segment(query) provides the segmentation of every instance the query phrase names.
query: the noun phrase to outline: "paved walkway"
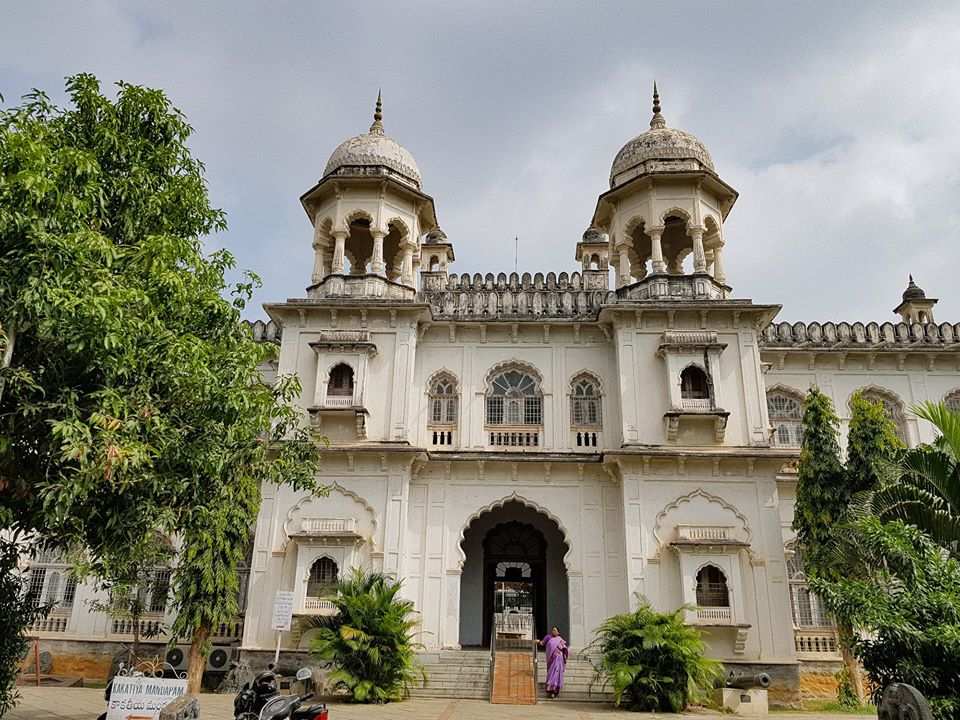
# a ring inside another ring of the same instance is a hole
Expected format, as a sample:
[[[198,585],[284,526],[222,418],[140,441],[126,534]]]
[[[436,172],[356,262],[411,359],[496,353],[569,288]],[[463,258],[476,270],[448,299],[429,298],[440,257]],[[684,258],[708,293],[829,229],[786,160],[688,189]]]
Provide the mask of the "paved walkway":
[[[335,704],[331,706],[330,720],[367,720],[371,719],[400,720],[513,720],[540,718],[564,718],[570,720],[624,720],[631,718],[732,717],[715,713],[703,713],[679,715],[661,714],[642,714],[619,711],[605,705],[568,703],[560,701],[545,701],[536,706],[491,706],[488,702],[472,700],[417,699],[383,706],[370,706]],[[104,709],[103,690],[86,688],[44,688],[20,687],[21,702],[4,720],[94,720]],[[232,720],[232,695],[203,694],[201,698],[201,720]],[[803,720],[851,720],[852,715],[830,715],[803,713],[774,713],[777,718]]]

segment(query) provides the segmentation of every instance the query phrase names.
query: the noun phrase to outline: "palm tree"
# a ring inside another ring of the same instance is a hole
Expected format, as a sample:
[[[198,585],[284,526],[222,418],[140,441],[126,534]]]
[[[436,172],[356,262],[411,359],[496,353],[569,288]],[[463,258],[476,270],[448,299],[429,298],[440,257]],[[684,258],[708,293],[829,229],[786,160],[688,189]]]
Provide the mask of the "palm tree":
[[[312,624],[318,629],[311,650],[320,659],[335,667],[327,679],[333,686],[347,689],[353,701],[382,703],[401,699],[408,695],[410,685],[425,675],[414,654],[419,645],[414,640],[414,603],[397,597],[402,584],[380,573],[368,573],[356,567],[348,576],[338,581],[330,598],[338,610],[335,615],[316,619]]]
[[[873,495],[870,501],[872,512],[883,520],[900,519],[916,526],[956,557],[960,557],[960,413],[952,411],[942,404],[928,402],[914,408],[913,412],[919,417],[928,421],[941,433],[932,445],[922,445],[904,452],[894,467],[894,479],[885,483]]]

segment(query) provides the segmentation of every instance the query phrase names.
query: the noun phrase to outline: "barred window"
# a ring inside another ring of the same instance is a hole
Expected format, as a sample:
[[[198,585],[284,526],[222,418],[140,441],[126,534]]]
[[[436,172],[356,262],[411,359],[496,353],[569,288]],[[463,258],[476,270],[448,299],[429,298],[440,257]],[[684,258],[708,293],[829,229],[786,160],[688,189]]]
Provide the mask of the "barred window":
[[[704,370],[698,366],[691,365],[683,370],[680,377],[681,383],[681,399],[709,399],[710,395],[708,379]]]
[[[162,569],[155,572],[152,585],[152,590],[148,607],[150,613],[165,613],[170,587],[171,571],[167,569]]]
[[[458,401],[456,383],[452,377],[444,375],[434,381],[429,389],[430,405],[430,425],[451,425],[457,423]]]
[[[342,363],[331,369],[328,383],[327,392],[327,396],[352,396],[354,392],[354,370],[348,365]]]
[[[543,425],[543,406],[542,397],[537,383],[530,375],[518,370],[508,370],[499,374],[493,381],[486,399],[486,425]]]
[[[871,388],[862,392],[864,398],[874,402],[879,402],[882,406],[887,417],[893,423],[897,437],[906,445],[908,444],[908,437],[906,425],[906,419],[902,405],[894,396],[876,388]]]
[[[60,607],[65,608],[73,608],[77,585],[76,578],[71,575],[68,575],[65,585]]]
[[[960,390],[955,390],[946,396],[944,400],[944,405],[950,410],[954,412],[960,413]]]
[[[792,555],[787,558],[787,565],[792,615],[795,628],[824,628],[833,626],[833,622],[823,605],[819,597],[809,589],[803,567],[803,561],[801,551],[794,549]]]
[[[774,445],[781,447],[799,447],[802,442],[802,401],[799,397],[780,390],[776,390],[767,393],[767,402],[769,418],[774,430],[773,439]]]
[[[27,600],[32,607],[38,607],[41,603],[46,576],[46,568],[42,567],[33,567],[30,569],[27,594]]]
[[[53,605],[57,603],[59,596],[60,574],[56,572],[52,572],[49,576],[47,584],[45,599],[45,603],[49,605]]]
[[[589,377],[582,376],[574,380],[571,395],[571,424],[576,427],[598,427],[602,424],[601,405],[601,396],[597,382]]]
[[[321,557],[315,561],[311,567],[308,580],[307,593],[307,597],[319,597],[329,593],[338,580],[338,567],[335,561],[328,557]]]
[[[697,574],[696,598],[698,607],[729,607],[729,592],[725,575],[720,569],[713,565],[705,565]]]

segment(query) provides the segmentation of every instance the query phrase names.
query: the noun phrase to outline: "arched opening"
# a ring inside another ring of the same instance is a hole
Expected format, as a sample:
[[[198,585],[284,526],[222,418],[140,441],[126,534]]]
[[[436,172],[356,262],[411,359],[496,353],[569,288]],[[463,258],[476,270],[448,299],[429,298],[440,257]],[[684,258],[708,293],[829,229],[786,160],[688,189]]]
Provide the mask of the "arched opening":
[[[571,387],[571,426],[575,428],[584,427],[598,427],[602,426],[601,397],[599,385],[595,378],[588,374],[580,374],[573,380]]]
[[[436,272],[440,270],[440,261],[438,256],[434,255],[430,257],[429,264],[429,268],[431,272]]]
[[[601,270],[601,260],[599,254],[594,254],[590,257],[589,266],[589,270]]]
[[[906,417],[903,409],[903,405],[897,396],[890,392],[878,387],[871,387],[861,391],[864,398],[872,402],[880,403],[887,417],[893,425],[898,439],[905,445],[909,445]]]
[[[682,400],[706,400],[710,399],[710,391],[708,378],[704,370],[698,366],[692,365],[687,367],[682,371],[680,376],[681,396]]]
[[[349,263],[349,268],[345,267],[344,274],[361,275],[367,273],[369,264],[372,260],[373,246],[373,237],[370,231],[372,222],[366,217],[356,217],[349,222],[349,233],[345,243],[345,262]]]
[[[500,426],[541,425],[543,421],[543,398],[536,378],[519,368],[511,368],[498,373],[490,382],[486,398],[486,426]]]
[[[333,592],[338,581],[338,567],[335,561],[325,556],[317,559],[311,566],[308,578],[306,595],[310,598],[324,598]]]
[[[343,362],[333,367],[330,372],[327,388],[327,397],[352,397],[354,393],[354,373],[353,368]]]
[[[664,228],[661,240],[662,253],[667,266],[667,272],[671,274],[683,274],[692,272],[692,259],[684,264],[687,257],[692,256],[693,248],[692,238],[687,234],[688,228],[688,222],[687,218],[677,213],[668,215],[664,218]]]
[[[403,254],[402,245],[409,234],[405,225],[398,220],[390,222],[387,227],[387,233],[383,240],[383,255],[386,266],[386,276],[393,281],[399,281],[402,276],[402,269]]]
[[[563,561],[568,548],[562,532],[554,520],[519,501],[512,500],[477,517],[467,529],[461,546],[466,556],[461,576],[459,636],[461,646],[488,646],[496,613],[502,618],[531,618],[537,638],[543,637],[551,625],[557,625],[564,637],[569,637],[569,605],[566,569]]]
[[[717,566],[707,564],[698,571],[696,578],[696,602],[699,607],[730,607],[729,594],[726,576]]]

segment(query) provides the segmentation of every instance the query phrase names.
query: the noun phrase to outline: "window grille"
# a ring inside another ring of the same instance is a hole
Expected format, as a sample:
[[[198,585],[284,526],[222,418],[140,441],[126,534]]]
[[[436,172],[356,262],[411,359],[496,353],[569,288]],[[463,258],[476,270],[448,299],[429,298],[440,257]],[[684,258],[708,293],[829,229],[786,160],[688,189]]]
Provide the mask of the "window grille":
[[[458,401],[455,383],[450,379],[444,378],[435,382],[430,389],[431,408],[430,419],[431,425],[451,425],[457,422]]]
[[[576,427],[600,426],[602,424],[600,392],[596,384],[592,380],[586,378],[576,381],[572,389],[571,400],[571,424]]]
[[[707,565],[698,572],[697,577],[696,595],[697,605],[701,607],[729,607],[729,592],[725,576],[720,569],[712,565]]]
[[[38,607],[41,603],[47,570],[43,567],[33,567],[30,571],[27,596],[28,600],[32,607]]]
[[[798,628],[822,628],[833,627],[834,624],[818,596],[809,589],[803,567],[803,559],[800,550],[794,550],[792,555],[787,560],[787,570],[789,582],[791,607],[794,626]]]
[[[149,604],[148,607],[150,613],[164,613],[166,609],[170,586],[171,571],[166,569],[156,571],[153,581],[153,585]]]
[[[947,395],[944,401],[944,405],[950,410],[954,412],[960,413],[960,390],[956,390]]]
[[[331,369],[327,390],[328,396],[352,396],[354,392],[354,374],[353,369],[348,365],[344,364],[340,364]]]
[[[535,380],[529,375],[518,370],[508,370],[498,375],[491,384],[491,389],[486,398],[486,425],[543,425],[543,409],[542,396]]]
[[[48,578],[45,599],[45,603],[48,605],[55,605],[59,599],[58,595],[60,582],[60,574],[56,572],[50,573]]]
[[[311,567],[308,581],[307,596],[312,597],[318,597],[328,592],[332,586],[336,585],[338,578],[338,566],[333,560],[327,557],[323,557],[316,560]]]
[[[767,394],[768,412],[771,424],[774,429],[774,445],[782,447],[799,447],[802,442],[802,401],[797,397],[781,391],[774,391]]]
[[[710,392],[707,376],[703,369],[696,366],[689,366],[682,371],[680,379],[681,381],[681,399],[710,399]]]
[[[863,397],[873,402],[879,402],[882,406],[886,415],[894,426],[897,437],[907,446],[908,440],[906,425],[906,420],[901,403],[892,397],[882,392],[872,389],[863,392]]]
[[[65,585],[62,599],[60,603],[60,607],[65,608],[73,608],[77,585],[76,577],[68,575]]]

